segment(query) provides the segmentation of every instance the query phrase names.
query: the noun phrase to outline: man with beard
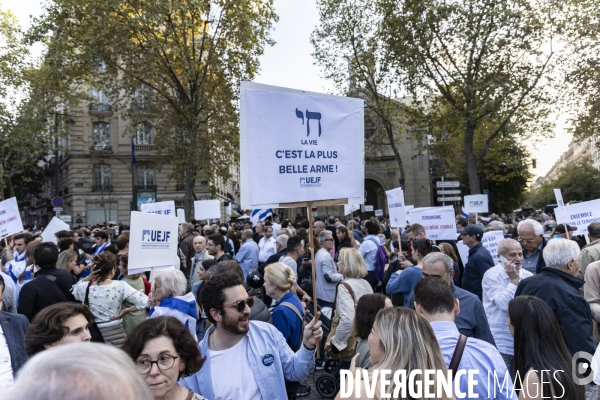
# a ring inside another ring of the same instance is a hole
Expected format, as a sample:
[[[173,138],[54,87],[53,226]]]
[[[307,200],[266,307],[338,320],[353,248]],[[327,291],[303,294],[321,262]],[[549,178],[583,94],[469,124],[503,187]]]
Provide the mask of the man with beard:
[[[282,334],[272,325],[260,322],[250,321],[250,308],[255,300],[246,293],[240,275],[227,273],[214,276],[204,283],[198,297],[208,318],[214,325],[208,329],[204,338],[199,345],[201,354],[206,357],[202,369],[194,375],[182,379],[182,385],[209,399],[280,399],[286,392],[285,381],[303,381],[313,369],[316,345],[322,337],[321,323],[318,319],[319,314],[304,328],[301,348],[295,353],[291,350]]]

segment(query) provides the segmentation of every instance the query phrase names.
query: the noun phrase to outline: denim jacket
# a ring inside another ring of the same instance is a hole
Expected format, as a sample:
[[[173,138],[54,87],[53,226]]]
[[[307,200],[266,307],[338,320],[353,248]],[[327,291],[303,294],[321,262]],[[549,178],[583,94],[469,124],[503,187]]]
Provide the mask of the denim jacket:
[[[263,399],[273,400],[283,398],[286,392],[285,381],[299,382],[305,379],[314,368],[314,352],[307,349],[302,345],[296,353],[291,350],[282,334],[272,325],[257,321],[250,321],[250,328],[247,334],[249,339],[247,355]],[[207,358],[201,369],[195,374],[180,380],[181,385],[210,400],[214,400],[214,395],[209,358]],[[204,357],[209,354],[208,345],[208,338],[215,328],[214,324],[208,329],[204,338],[199,344],[200,352]],[[221,371],[222,381],[218,384],[227,385],[244,385],[244,382],[236,382],[234,377],[228,376],[226,371]]]

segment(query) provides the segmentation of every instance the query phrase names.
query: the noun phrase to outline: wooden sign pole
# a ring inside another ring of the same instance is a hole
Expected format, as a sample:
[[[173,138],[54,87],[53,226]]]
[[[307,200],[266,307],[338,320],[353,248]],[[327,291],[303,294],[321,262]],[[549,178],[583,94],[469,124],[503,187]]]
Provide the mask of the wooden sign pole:
[[[307,206],[307,214],[309,222],[309,238],[311,254],[311,258],[312,266],[311,270],[312,280],[312,293],[313,309],[314,315],[316,318],[318,310],[316,287],[316,271],[315,252],[314,241],[313,224],[312,207],[312,203],[308,201]],[[316,347],[316,353],[318,359],[320,356],[319,344],[317,342]]]

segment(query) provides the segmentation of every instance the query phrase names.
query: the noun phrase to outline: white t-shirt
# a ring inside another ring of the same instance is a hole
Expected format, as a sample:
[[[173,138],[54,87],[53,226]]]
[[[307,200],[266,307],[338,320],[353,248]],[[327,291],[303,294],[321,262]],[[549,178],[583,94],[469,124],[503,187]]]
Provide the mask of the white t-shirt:
[[[261,399],[261,395],[250,364],[247,358],[247,348],[249,340],[246,334],[236,345],[226,350],[220,351],[208,350],[208,360],[210,363],[212,386],[215,400],[232,400],[230,399],[242,400]]]
[[[0,391],[14,385],[14,380],[11,359],[5,335],[0,325]]]

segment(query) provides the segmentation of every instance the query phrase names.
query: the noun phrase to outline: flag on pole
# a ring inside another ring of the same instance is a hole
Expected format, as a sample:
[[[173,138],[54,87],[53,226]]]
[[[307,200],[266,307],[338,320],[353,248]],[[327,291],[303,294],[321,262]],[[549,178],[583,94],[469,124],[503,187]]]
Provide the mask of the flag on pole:
[[[253,209],[250,216],[250,223],[251,221],[254,227],[257,223],[266,219],[267,217],[272,216],[272,210],[270,209]]]
[[[136,164],[135,147],[135,145],[133,139],[131,141],[131,164],[132,166]]]

